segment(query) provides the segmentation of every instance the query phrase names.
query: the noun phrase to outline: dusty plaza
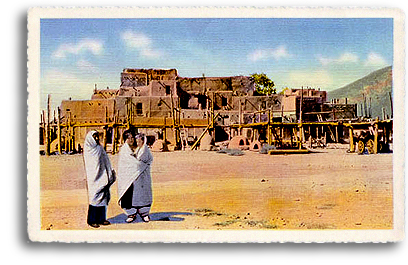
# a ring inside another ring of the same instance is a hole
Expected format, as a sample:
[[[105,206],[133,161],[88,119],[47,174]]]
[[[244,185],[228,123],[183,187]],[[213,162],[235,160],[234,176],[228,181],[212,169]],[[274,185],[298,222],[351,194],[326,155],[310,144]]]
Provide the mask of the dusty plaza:
[[[132,223],[125,223],[126,216],[117,202],[117,188],[115,183],[111,188],[112,197],[107,212],[107,217],[112,225],[100,227],[100,230],[112,229],[121,230],[133,229],[138,230],[200,229],[217,230],[273,229],[277,230],[340,229],[393,229],[393,153],[362,155],[347,152],[349,145],[333,144],[324,149],[318,149],[308,154],[273,155],[250,151],[243,151],[243,155],[235,156],[213,151],[187,151],[153,152],[154,161],[152,166],[153,202],[151,213],[151,222],[145,223],[138,219]],[[85,169],[82,154],[69,155],[40,156],[40,178],[41,230],[79,230],[93,229],[86,224],[86,216],[88,204]],[[118,155],[109,155],[114,169],[116,169]]]

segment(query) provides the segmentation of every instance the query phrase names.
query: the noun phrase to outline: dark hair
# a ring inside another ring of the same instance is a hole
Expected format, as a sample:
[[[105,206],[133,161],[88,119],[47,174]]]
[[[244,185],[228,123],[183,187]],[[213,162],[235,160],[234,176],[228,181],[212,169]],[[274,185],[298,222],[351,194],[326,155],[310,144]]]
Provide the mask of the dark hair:
[[[126,130],[125,130],[122,135],[123,141],[125,142],[128,138],[129,136],[133,136],[134,138],[135,134],[134,131],[130,129]]]

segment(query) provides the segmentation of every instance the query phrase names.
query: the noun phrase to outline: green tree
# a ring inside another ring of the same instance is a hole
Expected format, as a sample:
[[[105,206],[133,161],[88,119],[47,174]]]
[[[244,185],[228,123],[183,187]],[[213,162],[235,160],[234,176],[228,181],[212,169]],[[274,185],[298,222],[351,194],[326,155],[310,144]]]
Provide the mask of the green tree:
[[[285,91],[290,89],[287,87],[283,88],[285,89],[281,89],[283,90],[279,92],[279,94],[284,95]]]
[[[276,94],[276,90],[274,87],[275,85],[273,81],[267,77],[267,75],[263,73],[257,74],[259,73],[255,73],[250,76],[253,81],[255,84],[255,86],[257,93],[264,95],[267,95]]]

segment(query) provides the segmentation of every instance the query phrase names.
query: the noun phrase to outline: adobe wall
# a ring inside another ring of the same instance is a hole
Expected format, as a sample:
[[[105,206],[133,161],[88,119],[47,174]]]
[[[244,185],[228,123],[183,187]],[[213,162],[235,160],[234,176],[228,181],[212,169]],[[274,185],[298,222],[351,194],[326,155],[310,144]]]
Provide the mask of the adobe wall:
[[[178,75],[176,69],[132,69],[127,68],[122,71],[121,76],[121,87],[131,87],[146,86],[150,84],[152,80],[160,81],[171,80],[176,80]]]
[[[61,111],[62,123],[67,122],[69,114],[72,122],[89,123],[101,123],[113,121],[115,105],[115,99],[95,99],[91,100],[63,100],[60,107]]]
[[[254,84],[248,77],[244,76],[236,76],[232,77],[200,77],[190,78],[178,77],[178,87],[183,90],[187,92],[197,92],[203,94],[210,91],[233,91],[235,96],[253,95],[254,88]]]
[[[305,88],[307,89],[288,89],[284,91],[284,95],[289,96],[297,96],[301,97],[302,92],[303,90],[303,97],[317,97],[322,99],[322,102],[326,102],[327,100],[327,92],[309,88]]]
[[[104,90],[95,89],[93,94],[91,97],[91,99],[106,99],[113,98],[117,96],[119,92],[119,90],[115,89],[102,89]]]
[[[132,97],[147,96],[168,96],[172,94],[177,96],[177,85],[175,80],[171,80],[155,81],[155,80],[148,83],[150,84],[145,86],[131,87],[121,87],[118,92],[118,96]]]

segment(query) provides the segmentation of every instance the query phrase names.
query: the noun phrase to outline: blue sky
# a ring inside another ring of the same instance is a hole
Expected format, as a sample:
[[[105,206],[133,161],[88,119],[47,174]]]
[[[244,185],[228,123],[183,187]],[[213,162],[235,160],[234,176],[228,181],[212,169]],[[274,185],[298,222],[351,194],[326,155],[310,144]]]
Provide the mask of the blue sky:
[[[329,19],[267,18],[215,19],[205,19],[41,19],[41,108],[45,108],[46,94],[52,94],[52,106],[59,105],[62,99],[89,99],[96,83],[99,88],[119,88],[121,71],[125,68],[176,68],[181,77],[246,75],[264,72],[275,82],[278,92],[285,87],[309,86],[329,91],[346,85],[364,76],[373,71],[393,64],[393,19],[366,18],[346,19]]]

